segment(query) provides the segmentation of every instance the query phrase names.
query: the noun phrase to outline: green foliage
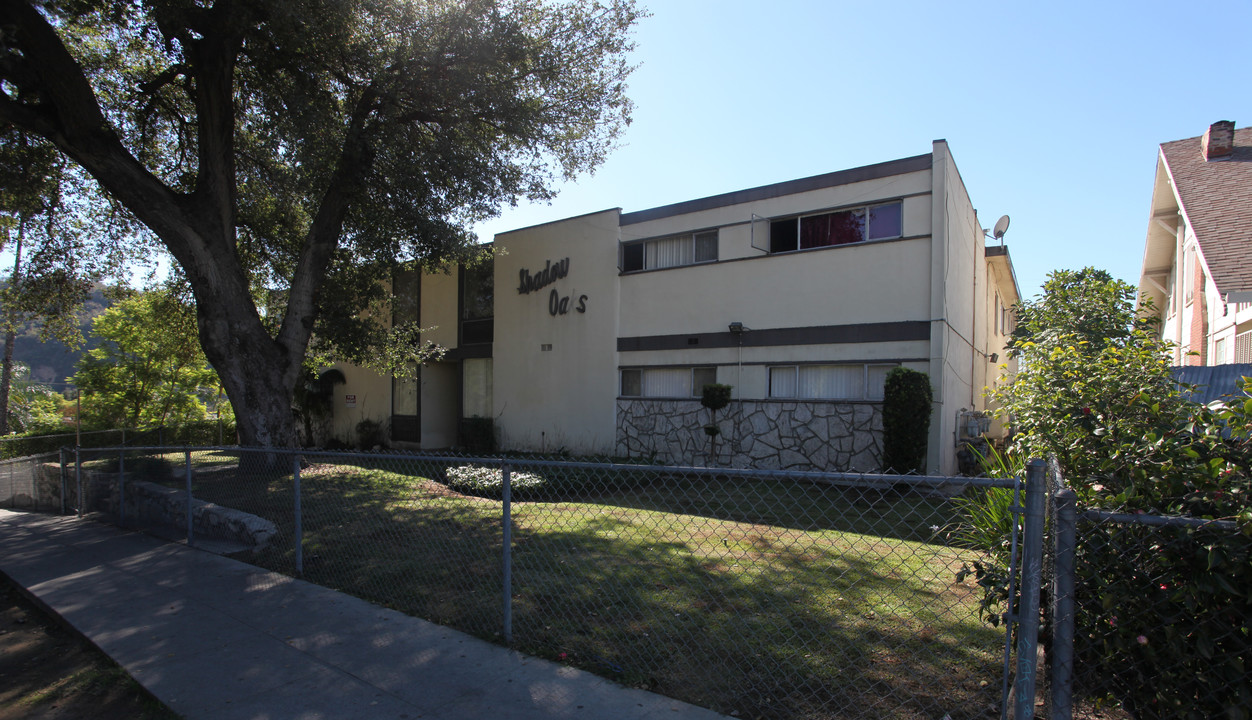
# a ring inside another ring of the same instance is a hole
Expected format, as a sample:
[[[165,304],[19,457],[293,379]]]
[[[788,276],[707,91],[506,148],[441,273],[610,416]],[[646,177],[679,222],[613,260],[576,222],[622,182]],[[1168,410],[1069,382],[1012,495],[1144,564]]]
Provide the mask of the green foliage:
[[[445,474],[447,487],[465,494],[498,498],[502,496],[503,488],[503,471],[499,468],[490,468],[478,466],[460,466],[447,468]],[[546,481],[544,477],[531,473],[510,471],[510,492],[523,495],[541,490],[545,487]]]
[[[1041,298],[1021,305],[1012,347],[1019,360],[1018,374],[995,395],[1014,427],[1013,453],[1019,457],[1054,457],[1084,507],[1237,521],[1243,534],[1208,528],[1152,528],[1106,522],[1081,525],[1077,571],[1077,666],[1096,684],[1092,691],[1109,693],[1140,718],[1247,718],[1252,689],[1246,664],[1252,650],[1245,619],[1252,617],[1250,540],[1252,533],[1252,406],[1246,380],[1241,401],[1200,406],[1184,400],[1168,369],[1168,345],[1156,337],[1154,321],[1134,316],[1133,288],[1091,269],[1052,273]]]
[[[722,433],[716,421],[716,412],[730,404],[733,386],[722,384],[709,384],[703,386],[701,396],[701,404],[710,410],[710,423],[702,427],[710,442],[710,463],[715,462],[716,454],[716,439]]]
[[[25,136],[6,124],[0,135],[0,234],[0,247],[12,257],[12,269],[0,290],[0,332],[4,337],[3,359],[0,363],[0,435],[23,428],[11,426],[15,400],[12,396],[14,351],[19,332],[33,325],[41,342],[52,341],[75,348],[83,343],[78,314],[90,293],[94,281],[110,269],[116,271],[116,253],[88,250],[92,238],[115,238],[118,227],[107,220],[108,210],[93,212],[85,200],[96,192],[95,186],[75,171],[50,143]]]
[[[1252,639],[1248,632],[1248,618],[1252,617],[1252,537],[1216,528],[1162,528],[1106,522],[1081,524],[1078,548],[1075,621],[1080,637],[1075,649],[1075,666],[1082,669],[1079,680],[1086,695],[1113,697],[1137,717],[1146,720],[1227,718],[1241,720],[1252,718]]]
[[[731,398],[733,386],[724,384],[709,384],[702,387],[701,404],[713,412],[723,409],[729,405]]]
[[[196,330],[195,312],[171,289],[162,290],[136,294],[113,305],[93,322],[93,333],[103,341],[99,347],[88,352],[80,362],[74,381],[83,393],[83,423],[91,426],[139,428],[156,425],[173,425],[207,418],[206,398],[216,398],[217,378],[201,351]]]
[[[1009,598],[1008,585],[1011,556],[1011,536],[1014,520],[1012,509],[1017,492],[1009,488],[990,487],[986,488],[969,487],[954,503],[960,518],[947,535],[954,546],[975,550],[984,556],[984,560],[965,564],[957,576],[958,582],[973,574],[981,590],[980,611],[987,621],[994,625],[999,624],[1001,614]],[[990,448],[987,454],[977,456],[985,475],[1000,478],[1021,477],[1025,470],[1021,459]]]
[[[48,386],[29,380],[29,369],[23,365],[14,365],[12,376],[13,380],[9,396],[10,431],[23,434],[41,434],[61,432],[65,430],[63,409],[66,403],[65,398]]]
[[[383,425],[379,422],[369,419],[364,419],[357,423],[356,428],[359,449],[370,450],[387,446],[387,437]]]
[[[1018,374],[995,394],[1001,414],[1010,418],[1015,433],[1011,452],[1021,457],[1056,457],[1062,471],[1083,502],[1101,506],[1208,517],[1234,516],[1247,501],[1248,453],[1246,424],[1248,409],[1238,405],[1203,407],[1185,401],[1169,369],[1169,345],[1155,336],[1153,321],[1134,319],[1132,287],[1089,268],[1080,272],[1058,272],[1051,275],[1041,299],[1022,304],[1014,349],[1019,359]],[[1226,493],[1240,490],[1220,502],[1214,493]],[[1044,328],[1044,321],[1070,324]]]
[[[1071,336],[1093,350],[1109,344],[1121,345],[1127,342],[1135,331],[1154,332],[1157,323],[1148,312],[1135,313],[1136,290],[1128,284],[1113,278],[1108,272],[1088,267],[1078,271],[1060,270],[1051,272],[1043,287],[1044,293],[1040,299],[1024,301],[1014,308],[1016,323],[1008,345],[1011,354],[1019,356],[1028,351],[1027,343],[1048,344],[1062,336]]]
[[[929,427],[932,408],[932,391],[928,374],[903,367],[896,367],[889,372],[885,381],[883,408],[883,467],[890,472],[904,473],[924,471],[927,452]]]

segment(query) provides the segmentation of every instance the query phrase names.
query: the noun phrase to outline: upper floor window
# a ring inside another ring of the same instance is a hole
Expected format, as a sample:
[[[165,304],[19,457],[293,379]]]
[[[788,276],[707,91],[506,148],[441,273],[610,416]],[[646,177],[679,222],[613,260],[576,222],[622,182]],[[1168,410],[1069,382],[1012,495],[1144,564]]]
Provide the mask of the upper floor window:
[[[649,269],[654,269],[718,261],[718,230],[710,230],[623,244],[622,271],[627,272]]]
[[[491,343],[493,339],[494,287],[494,266],[492,260],[488,259],[470,267],[463,267],[461,273],[461,304],[460,345]]]
[[[867,240],[891,239],[902,236],[902,202],[896,202],[852,208],[837,211],[775,220],[770,221],[770,252],[774,253],[858,243]]]

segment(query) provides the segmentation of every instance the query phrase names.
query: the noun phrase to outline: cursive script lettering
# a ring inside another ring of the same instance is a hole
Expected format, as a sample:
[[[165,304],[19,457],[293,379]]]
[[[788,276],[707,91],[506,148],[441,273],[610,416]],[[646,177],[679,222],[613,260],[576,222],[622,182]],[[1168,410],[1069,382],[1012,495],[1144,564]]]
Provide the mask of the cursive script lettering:
[[[558,290],[554,289],[550,291],[548,307],[550,315],[555,317],[559,315],[567,315],[570,309],[572,296],[561,296]],[[585,313],[588,296],[584,294],[578,296],[577,301],[573,309],[579,313]]]
[[[568,257],[554,262],[550,260],[546,262],[543,269],[534,274],[524,268],[519,270],[519,285],[518,290],[519,294],[528,294],[542,289],[568,275],[570,261]]]

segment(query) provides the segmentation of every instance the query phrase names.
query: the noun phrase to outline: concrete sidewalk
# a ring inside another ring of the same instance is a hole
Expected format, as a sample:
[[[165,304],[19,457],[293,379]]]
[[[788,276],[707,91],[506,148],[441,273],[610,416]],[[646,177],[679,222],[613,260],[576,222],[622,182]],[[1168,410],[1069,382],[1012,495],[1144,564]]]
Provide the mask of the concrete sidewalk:
[[[0,510],[0,570],[107,653],[157,698],[189,720],[367,718],[514,719],[595,718],[710,720],[726,716],[644,691],[625,688],[591,674],[532,657],[340,593],[235,561],[109,526],[68,518]]]

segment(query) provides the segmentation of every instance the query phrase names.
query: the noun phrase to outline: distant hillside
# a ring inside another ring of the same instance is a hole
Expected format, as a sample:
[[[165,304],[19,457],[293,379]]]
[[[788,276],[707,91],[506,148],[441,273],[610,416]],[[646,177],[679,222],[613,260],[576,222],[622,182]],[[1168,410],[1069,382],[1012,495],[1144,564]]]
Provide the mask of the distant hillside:
[[[90,336],[91,321],[103,312],[111,303],[104,295],[104,287],[98,286],[94,290],[80,313],[80,327],[87,344],[77,349],[72,349],[59,342],[53,341],[45,343],[39,340],[37,326],[29,323],[19,331],[15,341],[14,362],[28,365],[32,370],[32,376],[37,382],[54,383],[54,389],[61,390],[66,378],[74,374],[76,364],[81,356],[87,349],[96,347],[99,343]]]

